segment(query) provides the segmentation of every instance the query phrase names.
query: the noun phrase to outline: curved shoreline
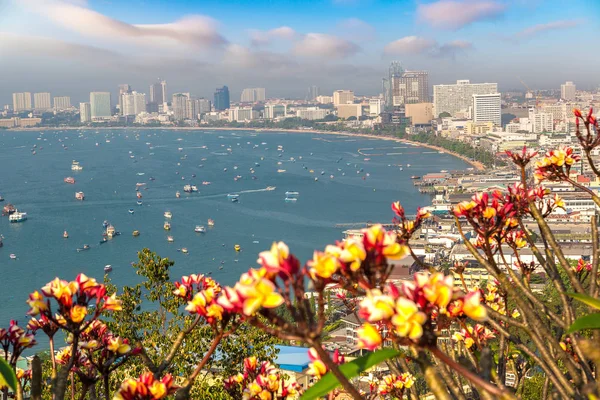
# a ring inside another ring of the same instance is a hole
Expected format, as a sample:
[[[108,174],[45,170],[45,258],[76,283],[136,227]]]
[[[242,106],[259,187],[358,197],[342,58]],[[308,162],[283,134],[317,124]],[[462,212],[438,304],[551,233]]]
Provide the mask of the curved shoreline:
[[[215,130],[245,131],[262,132],[278,132],[301,133],[321,134],[359,137],[391,141],[399,143],[404,143],[427,148],[448,154],[460,159],[466,163],[472,166],[480,172],[486,169],[484,165],[478,161],[474,161],[463,155],[438,146],[413,141],[389,136],[382,136],[362,133],[342,132],[336,132],[308,129],[289,129],[267,128],[218,127],[213,127],[207,126],[205,127],[55,127],[51,127],[21,128],[6,130],[6,132],[15,131],[31,131],[54,130],[97,130],[136,129],[147,130],[151,129],[172,130],[202,130],[206,131]]]

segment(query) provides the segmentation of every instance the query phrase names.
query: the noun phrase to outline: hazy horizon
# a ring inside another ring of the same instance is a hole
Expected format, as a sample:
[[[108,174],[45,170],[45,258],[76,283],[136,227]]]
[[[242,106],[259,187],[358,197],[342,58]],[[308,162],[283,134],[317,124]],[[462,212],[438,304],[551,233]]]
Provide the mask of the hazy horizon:
[[[238,0],[225,5],[210,0],[201,4],[180,0],[165,4],[152,0],[136,0],[117,4],[93,0],[3,0],[0,8],[0,104],[11,104],[13,92],[49,92],[54,96],[71,96],[73,104],[89,98],[89,91],[109,91],[116,94],[118,84],[127,83],[135,90],[146,93],[158,77],[168,82],[168,93],[186,92],[211,99],[216,86],[229,85],[232,100],[238,100],[242,89],[248,87],[266,87],[268,97],[304,98],[309,85],[319,85],[322,94],[329,94],[335,89],[352,89],[358,94],[375,95],[381,91],[381,78],[386,76],[390,61],[399,60],[406,69],[428,70],[430,84],[453,83],[458,79],[469,79],[473,82],[498,82],[501,91],[524,90],[518,76],[533,89],[559,89],[561,84],[570,79],[581,89],[596,88],[600,82],[594,69],[599,58],[589,40],[598,30],[591,17],[600,11],[600,3],[593,0],[574,0],[568,7],[558,0],[471,0],[403,1],[394,2],[370,0],[283,1],[279,2]]]

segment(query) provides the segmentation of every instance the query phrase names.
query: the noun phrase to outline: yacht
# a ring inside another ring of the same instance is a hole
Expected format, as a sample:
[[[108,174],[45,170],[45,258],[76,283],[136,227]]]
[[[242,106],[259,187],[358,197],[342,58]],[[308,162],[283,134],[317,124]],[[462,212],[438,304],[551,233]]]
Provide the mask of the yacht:
[[[271,191],[272,191],[276,189],[276,187],[274,186],[269,186],[264,190]]]
[[[176,193],[176,198],[180,198],[181,196],[181,194],[178,190]]]
[[[14,254],[10,254],[10,259],[15,260],[17,259],[17,256]]]
[[[299,192],[295,191],[286,191],[285,194],[287,197],[292,197],[299,196]]]
[[[188,184],[183,187],[184,192],[189,193],[193,192],[192,191],[192,186]]]
[[[206,228],[203,226],[197,225],[195,228],[195,232],[198,233],[204,233],[206,232]]]
[[[239,198],[239,194],[229,194],[228,193],[227,198],[231,199],[235,199]]]
[[[173,236],[167,236],[167,241],[171,243],[175,241],[174,240]]]
[[[76,192],[75,194],[75,198],[78,200],[83,201],[85,198],[84,192]]]
[[[83,168],[78,161],[74,160],[72,162],[71,169],[74,171],[81,171]]]
[[[64,182],[69,184],[73,184],[75,183],[75,179],[72,177],[65,177],[64,180]]]
[[[207,221],[209,227],[214,227],[215,224],[213,219],[208,219],[208,223]]]
[[[11,214],[9,216],[9,222],[14,223],[22,222],[26,220],[27,220],[27,213],[23,212],[18,212],[20,211],[16,210]]]
[[[108,265],[105,265],[104,270],[104,272],[110,272],[112,271],[112,267],[109,263]]]
[[[132,234],[132,236],[136,237],[140,235],[140,232],[138,230],[134,230]]]
[[[172,213],[170,211],[166,211],[164,214],[164,217],[170,219],[172,218]]]
[[[115,235],[116,237],[116,232],[115,227],[109,224],[106,229],[106,234],[109,239],[114,237]]]
[[[191,191],[194,192],[198,192],[198,189],[196,185],[191,185]]]
[[[79,252],[86,251],[90,249],[90,245],[88,244],[84,244],[82,248],[77,248],[77,252]]]
[[[65,230],[63,233],[63,238],[65,238],[65,239],[69,237],[69,235],[67,231]]]
[[[294,197],[286,197],[285,200],[285,202],[296,202],[298,199]]]
[[[182,248],[181,251],[183,254],[188,254],[188,249],[186,248]]]

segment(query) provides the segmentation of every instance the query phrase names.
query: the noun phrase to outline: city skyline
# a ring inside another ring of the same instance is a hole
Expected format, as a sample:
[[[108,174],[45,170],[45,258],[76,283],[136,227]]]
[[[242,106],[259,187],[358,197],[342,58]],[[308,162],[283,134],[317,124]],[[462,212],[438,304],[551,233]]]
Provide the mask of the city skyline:
[[[532,89],[557,88],[566,81],[573,81],[581,88],[597,87],[593,57],[585,40],[598,30],[580,11],[600,10],[600,6],[594,0],[577,0],[565,8],[560,1],[484,0],[443,0],[423,2],[401,1],[393,4],[374,0],[336,0],[305,3],[288,1],[279,3],[239,0],[230,8],[210,1],[199,4],[177,1],[170,4],[131,2],[110,5],[93,0],[8,0],[2,8],[0,39],[0,75],[12,77],[0,83],[0,103],[8,103],[12,92],[49,92],[84,100],[86,91],[115,89],[116,85],[125,81],[144,94],[157,77],[168,81],[172,93],[187,91],[210,99],[215,87],[226,85],[231,88],[233,98],[238,98],[243,88],[263,87],[275,97],[303,98],[307,87],[317,85],[324,94],[345,86],[359,94],[372,95],[381,91],[381,77],[385,77],[390,60],[400,60],[405,69],[429,71],[429,85],[468,79],[474,82],[498,81],[501,92],[522,87],[516,76],[521,77]],[[572,62],[592,58],[591,62]]]

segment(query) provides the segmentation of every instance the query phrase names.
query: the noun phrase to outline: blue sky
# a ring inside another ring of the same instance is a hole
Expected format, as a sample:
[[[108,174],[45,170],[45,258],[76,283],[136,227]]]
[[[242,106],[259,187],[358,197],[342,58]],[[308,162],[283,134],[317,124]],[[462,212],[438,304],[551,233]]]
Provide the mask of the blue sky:
[[[265,87],[272,96],[304,97],[307,86],[317,85],[326,93],[339,88],[352,89],[361,94],[378,94],[390,60],[400,60],[407,69],[424,69],[430,72],[430,83],[450,83],[457,79],[498,82],[503,90],[523,88],[516,77],[521,77],[532,88],[557,88],[564,80],[572,80],[581,87],[596,87],[600,82],[596,69],[600,57],[592,50],[598,38],[597,18],[600,14],[600,0],[573,0],[568,3],[557,0],[426,0],[413,1],[341,0],[297,1],[247,0],[215,1],[172,0],[168,2],[155,0],[0,0],[0,75],[11,79],[0,79],[0,103],[9,102],[12,91],[50,91],[55,95],[70,95],[80,102],[90,90],[115,90],[118,83],[129,83],[137,90],[146,92],[148,85],[158,77],[168,80],[170,92],[189,91],[196,95],[209,97],[218,85],[228,84],[235,99],[244,87]]]

